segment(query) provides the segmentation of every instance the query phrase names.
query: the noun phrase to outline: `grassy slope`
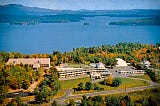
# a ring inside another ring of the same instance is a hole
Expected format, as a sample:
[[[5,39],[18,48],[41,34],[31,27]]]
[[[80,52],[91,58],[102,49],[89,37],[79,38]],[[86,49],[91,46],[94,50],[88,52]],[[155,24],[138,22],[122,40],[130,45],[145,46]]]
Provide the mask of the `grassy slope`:
[[[144,86],[149,85],[149,83],[141,80],[132,79],[126,78],[121,78],[122,83],[118,88],[118,89],[123,89],[124,89],[126,85],[126,88],[135,87],[140,86]],[[80,82],[84,82],[82,83],[86,84],[84,83],[90,81],[90,78],[88,77],[84,77],[86,78],[75,79],[71,80],[67,80],[61,81],[60,82],[62,90],[67,89],[71,89],[75,87],[77,87],[77,86]],[[104,85],[99,84],[101,83],[96,83],[98,86],[104,88],[106,90],[110,90],[117,89],[117,88],[118,87],[112,87]]]
[[[60,81],[61,88],[62,90],[67,89],[71,89],[75,87],[77,87],[77,86],[80,82],[84,82],[82,83],[86,84],[84,83],[90,81],[90,78],[88,77],[84,77],[86,78],[81,78],[77,79],[69,80]]]
[[[147,80],[151,80],[151,78],[147,75],[140,75],[138,76],[131,76],[129,77],[137,78],[146,79]]]
[[[125,85],[127,89],[128,88],[140,86],[144,86],[149,85],[149,83],[141,80],[132,79],[126,78],[121,78],[122,83],[118,88],[116,87],[112,87],[104,85],[99,84],[101,83],[96,83],[97,85],[103,88],[105,89],[103,90],[108,90],[121,89],[125,89]]]

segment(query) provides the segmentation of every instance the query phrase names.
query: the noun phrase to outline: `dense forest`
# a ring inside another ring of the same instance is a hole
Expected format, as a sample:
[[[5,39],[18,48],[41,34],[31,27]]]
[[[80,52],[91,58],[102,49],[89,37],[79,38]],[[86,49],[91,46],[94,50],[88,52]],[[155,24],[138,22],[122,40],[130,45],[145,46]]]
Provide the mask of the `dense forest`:
[[[11,52],[0,52],[0,63],[2,64],[8,61],[9,58],[39,58],[44,57],[42,58],[47,58],[47,57],[51,59],[51,64],[54,65],[58,65],[62,63],[81,63],[85,64],[101,62],[107,65],[108,66],[113,65],[114,67],[115,59],[116,58],[121,58],[123,59],[132,65],[135,66],[141,62],[145,60],[149,60],[151,64],[151,66],[156,68],[160,68],[160,63],[159,65],[160,59],[160,51],[159,47],[160,45],[158,43],[155,45],[152,44],[148,45],[149,44],[131,43],[130,43],[125,42],[114,45],[101,45],[103,46],[84,48],[86,47],[78,48],[73,48],[73,50],[69,52],[65,52],[63,53],[59,51],[53,51],[53,53],[51,54],[32,54],[28,55],[19,53]],[[2,69],[2,65],[0,68],[1,69]]]
[[[63,23],[74,22],[78,22],[85,19],[84,18],[84,17],[88,17],[103,16],[109,16],[114,17],[112,16],[117,17],[112,14],[96,15],[91,15],[75,14],[60,14],[56,15],[41,15],[43,16],[35,15],[0,15],[0,23],[4,23],[17,24],[21,25],[25,24],[29,25],[32,24],[32,25],[40,23]],[[160,25],[160,18],[158,17],[154,17],[150,18],[137,19],[131,20],[125,20],[113,22],[110,22],[109,25]],[[120,15],[121,16],[116,16],[118,17],[122,16]]]
[[[77,22],[81,20],[83,20],[82,15],[73,14],[67,15],[69,14],[64,14],[60,15],[45,15],[41,16],[35,15],[0,15],[0,23],[4,23],[17,24],[21,25],[25,24],[29,25],[30,24],[47,23],[64,23],[73,22]]]
[[[160,18],[156,17],[158,18],[149,18],[139,19],[129,20],[125,20],[114,22],[110,22],[109,25],[128,25],[132,26],[137,25],[160,25]]]

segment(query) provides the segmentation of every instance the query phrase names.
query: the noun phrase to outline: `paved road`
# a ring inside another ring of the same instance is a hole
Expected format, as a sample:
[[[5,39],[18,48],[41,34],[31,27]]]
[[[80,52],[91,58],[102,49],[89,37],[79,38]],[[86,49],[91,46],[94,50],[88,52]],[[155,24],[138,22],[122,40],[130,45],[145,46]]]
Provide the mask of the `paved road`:
[[[54,99],[55,100],[56,100],[59,105],[62,106],[66,105],[65,100],[67,100],[67,98],[71,95],[72,95],[73,90],[71,89],[67,90],[66,91],[66,92],[64,96]]]
[[[111,90],[107,91],[95,92],[91,93],[87,93],[84,95],[89,96],[103,95],[111,94],[122,93],[134,91],[144,90],[149,88],[160,87],[160,85],[152,85],[148,86],[144,86],[131,88],[123,89]],[[84,94],[80,94],[76,95],[70,95],[69,97],[70,99],[82,97]]]
[[[85,93],[86,96],[90,96],[103,95],[111,94],[122,93],[128,92],[135,91],[143,90],[151,88],[160,87],[160,84],[155,83],[149,80],[137,78],[125,77],[127,78],[134,79],[143,80],[150,83],[150,85],[148,86],[132,87],[134,88],[119,89],[115,90],[104,91],[89,93]],[[78,98],[82,97],[84,94],[78,94],[74,95],[72,94],[73,90],[66,90],[66,94],[63,96],[55,99],[58,103],[58,104],[62,106],[66,104],[65,102],[67,99],[71,99]]]

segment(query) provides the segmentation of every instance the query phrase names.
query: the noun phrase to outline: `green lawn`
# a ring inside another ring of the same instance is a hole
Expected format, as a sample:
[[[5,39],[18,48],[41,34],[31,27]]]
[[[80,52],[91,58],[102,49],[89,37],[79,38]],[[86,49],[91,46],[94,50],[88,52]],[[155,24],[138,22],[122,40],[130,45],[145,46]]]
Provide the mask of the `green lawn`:
[[[98,86],[104,88],[104,90],[108,90],[121,89],[125,89],[125,87],[128,88],[141,86],[145,86],[149,85],[149,83],[145,81],[141,80],[132,79],[126,78],[120,78],[122,82],[119,87],[112,87],[104,85],[99,84],[101,83],[96,83]]]
[[[160,74],[160,69],[154,69],[154,71],[158,74]]]
[[[125,78],[120,78],[122,82],[119,87],[112,87],[105,85],[100,84],[100,82],[97,82],[96,85],[102,88],[104,88],[104,90],[112,90],[121,89],[125,89],[125,87],[128,88],[141,86],[145,86],[149,85],[149,83],[142,80],[133,79]],[[96,92],[93,90],[89,91],[77,91],[73,93],[75,94],[83,94],[91,92]]]
[[[145,81],[141,80],[132,79],[126,78],[120,78],[122,82],[120,86],[118,87],[112,87],[104,85],[101,85],[98,81],[96,84],[100,87],[104,88],[104,90],[113,90],[119,88],[117,89],[121,89],[125,88],[125,85],[127,89],[128,88],[140,86],[145,86],[149,85],[149,83]],[[89,81],[90,81],[90,78],[88,77],[84,77],[86,78],[82,78],[69,80],[60,81],[61,89],[63,90],[67,89],[71,89],[77,87],[77,85],[81,82],[85,83],[84,84]]]
[[[85,82],[89,82],[90,81],[90,77],[86,77],[84,78],[74,79],[70,80],[66,80],[60,81],[61,89],[63,90],[67,89],[71,89],[77,87],[77,85],[81,82],[83,82],[85,85]]]
[[[151,80],[149,76],[147,75],[141,75],[137,76],[129,76],[135,78],[139,78],[149,80]]]

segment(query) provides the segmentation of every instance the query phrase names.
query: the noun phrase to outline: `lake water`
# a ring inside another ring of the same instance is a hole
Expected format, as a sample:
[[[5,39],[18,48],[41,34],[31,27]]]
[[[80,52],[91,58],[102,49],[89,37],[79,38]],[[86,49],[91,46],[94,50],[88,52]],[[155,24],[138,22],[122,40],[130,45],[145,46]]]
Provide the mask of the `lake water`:
[[[58,50],[63,52],[67,51],[71,51],[74,48],[83,47],[98,46],[106,44],[110,44],[112,45],[116,44],[120,42],[133,42],[148,43],[148,44],[152,43],[154,44],[160,42],[160,26],[114,26],[108,25],[108,22],[113,21],[127,19],[134,19],[135,17],[133,18],[119,17],[105,17],[100,16],[98,17],[88,17],[84,20],[80,22],[62,23],[56,23],[32,25],[18,25],[0,24],[0,51],[13,52],[19,52],[27,54],[34,53],[52,53],[53,50]],[[89,25],[83,25],[84,21],[89,23]]]

